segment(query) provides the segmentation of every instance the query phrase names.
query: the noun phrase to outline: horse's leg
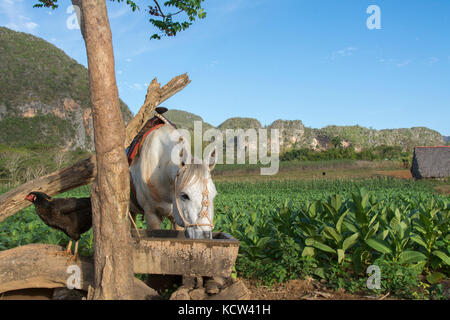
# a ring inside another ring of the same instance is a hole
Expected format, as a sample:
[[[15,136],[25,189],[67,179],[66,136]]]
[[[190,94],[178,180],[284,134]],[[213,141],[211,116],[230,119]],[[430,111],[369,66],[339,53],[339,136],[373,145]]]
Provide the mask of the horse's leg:
[[[161,225],[162,221],[158,216],[152,212],[146,212],[145,215],[147,226],[147,230],[157,230],[161,229]]]

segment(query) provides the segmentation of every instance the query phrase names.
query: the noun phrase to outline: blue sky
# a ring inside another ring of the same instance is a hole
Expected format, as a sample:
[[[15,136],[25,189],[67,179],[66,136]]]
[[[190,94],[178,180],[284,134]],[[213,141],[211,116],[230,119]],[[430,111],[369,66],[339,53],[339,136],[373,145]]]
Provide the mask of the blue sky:
[[[148,21],[148,16],[144,10],[148,1],[140,0],[141,11],[133,13],[127,6],[107,1],[113,37],[119,95],[135,113],[144,101],[147,84],[155,77],[163,84],[176,75],[187,72],[192,81],[190,85],[167,102],[165,106],[197,113],[212,125],[218,125],[227,118],[237,116],[258,118],[264,126],[276,119],[301,119],[306,126],[318,128],[328,125],[360,125],[377,129],[425,126],[450,136],[450,0],[371,1],[359,0],[205,0],[207,17],[176,37],[160,40],[149,40],[155,30]],[[33,0],[0,0],[0,25],[31,33],[52,43],[82,64],[87,65],[84,45],[79,30],[67,28],[69,0],[61,0],[60,8],[54,11],[47,9],[32,9]],[[369,30],[365,24],[369,15],[365,12],[369,5],[379,5],[381,12],[381,30]]]

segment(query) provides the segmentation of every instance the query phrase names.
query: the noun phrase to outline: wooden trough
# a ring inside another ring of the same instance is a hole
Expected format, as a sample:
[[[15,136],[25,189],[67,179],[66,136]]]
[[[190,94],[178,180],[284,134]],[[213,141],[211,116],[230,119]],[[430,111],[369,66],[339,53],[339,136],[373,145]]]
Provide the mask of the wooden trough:
[[[138,238],[135,230],[133,230],[134,248],[134,272],[140,274],[150,274],[215,277],[230,277],[231,275],[233,266],[236,260],[239,248],[239,241],[226,233],[213,233],[213,239],[187,239],[183,231],[169,230],[151,230],[153,231],[140,230],[140,238]]]

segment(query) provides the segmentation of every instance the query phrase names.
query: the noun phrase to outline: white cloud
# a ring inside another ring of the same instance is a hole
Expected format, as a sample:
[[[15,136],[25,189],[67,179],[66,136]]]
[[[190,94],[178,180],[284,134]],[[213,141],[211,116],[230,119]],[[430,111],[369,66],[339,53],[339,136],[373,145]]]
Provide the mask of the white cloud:
[[[131,58],[127,58],[126,61],[127,62],[132,62],[132,59]]]
[[[218,60],[214,60],[210,62],[209,67],[213,68],[214,67],[218,65],[219,63],[219,61]]]
[[[431,57],[427,59],[426,64],[431,66],[432,65],[440,61],[440,59],[436,57]]]
[[[144,86],[142,84],[138,83],[135,83],[131,85],[128,85],[128,88],[135,90],[136,90],[140,91],[144,89]]]
[[[11,22],[5,25],[5,27],[6,27],[13,30],[18,31],[19,31],[19,27],[15,24]]]
[[[404,67],[408,65],[414,60],[411,59],[409,59],[402,62],[397,64],[397,67]]]
[[[39,26],[38,24],[31,21],[30,21],[28,23],[27,21],[24,25],[26,26],[24,27],[31,31],[35,29]]]
[[[116,10],[111,11],[111,13],[108,13],[109,20],[110,19],[116,19],[128,13],[130,10],[128,6],[121,6],[121,8]]]
[[[350,46],[332,53],[331,60],[335,60],[337,56],[344,57],[348,57],[353,55],[358,49],[359,48],[355,47]]]
[[[25,10],[23,6],[23,0],[18,0],[14,1],[10,0],[0,0],[0,13],[2,13],[7,21],[4,26],[14,30],[32,33],[40,26],[29,18],[30,17],[25,16]]]
[[[352,56],[354,52],[358,50],[358,48],[354,47],[348,47],[344,49],[342,49],[336,52],[338,54],[343,57],[350,56]]]

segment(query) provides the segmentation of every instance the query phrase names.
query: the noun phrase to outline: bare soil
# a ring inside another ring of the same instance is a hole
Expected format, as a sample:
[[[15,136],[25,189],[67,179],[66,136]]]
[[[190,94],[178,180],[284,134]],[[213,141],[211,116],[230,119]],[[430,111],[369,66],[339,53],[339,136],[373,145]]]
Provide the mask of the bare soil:
[[[292,280],[282,284],[276,284],[271,287],[263,286],[260,285],[255,281],[243,279],[242,280],[250,291],[250,299],[253,300],[377,300],[392,299],[388,296],[370,296],[366,294],[353,294],[347,293],[344,289],[334,290],[327,289],[324,285],[314,279],[302,280]]]
[[[403,179],[413,179],[410,170],[406,169],[402,170],[395,170],[377,171],[375,173],[376,175],[387,176]]]

